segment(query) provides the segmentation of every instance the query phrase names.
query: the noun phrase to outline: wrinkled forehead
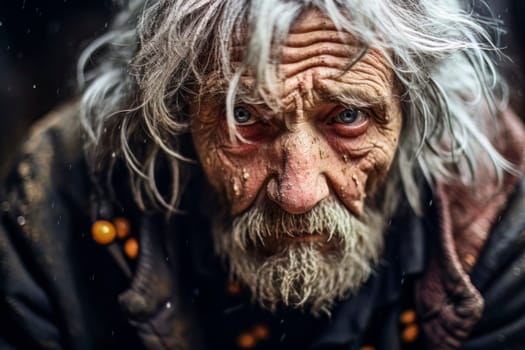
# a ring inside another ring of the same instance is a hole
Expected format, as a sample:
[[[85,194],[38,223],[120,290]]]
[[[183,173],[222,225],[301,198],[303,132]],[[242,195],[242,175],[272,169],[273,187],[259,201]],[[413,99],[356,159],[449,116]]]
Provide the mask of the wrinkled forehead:
[[[230,75],[223,69],[218,69],[209,73],[202,90],[207,93],[223,93],[235,79],[233,75],[238,74],[238,93],[244,95],[257,94],[257,86],[262,85],[267,89],[283,89],[277,84],[300,72],[320,64],[332,69],[334,74],[338,74],[349,69],[367,53],[367,47],[346,31],[337,27],[327,15],[315,8],[308,8],[299,14],[292,22],[286,33],[280,36],[266,28],[267,36],[255,35],[248,26],[244,26],[244,32],[231,38],[231,48],[229,60]]]

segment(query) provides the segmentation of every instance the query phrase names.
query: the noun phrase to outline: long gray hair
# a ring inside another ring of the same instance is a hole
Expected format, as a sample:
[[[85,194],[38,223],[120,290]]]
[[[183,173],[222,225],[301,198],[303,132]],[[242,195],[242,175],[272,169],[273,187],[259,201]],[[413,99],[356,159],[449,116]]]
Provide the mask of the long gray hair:
[[[456,0],[279,0],[251,1],[247,0],[131,0],[125,4],[111,31],[93,43],[82,55],[79,65],[79,79],[86,87],[81,101],[80,118],[88,136],[86,149],[92,168],[102,172],[108,171],[115,158],[123,159],[129,169],[131,186],[137,203],[144,208],[150,204],[174,211],[181,193],[180,176],[181,167],[188,159],[181,153],[181,137],[188,132],[191,118],[188,114],[188,104],[196,101],[203,84],[212,73],[230,82],[223,92],[227,123],[233,127],[233,106],[239,91],[238,81],[243,69],[254,71],[257,93],[269,102],[275,100],[264,87],[272,84],[271,66],[278,60],[274,47],[285,40],[291,24],[307,8],[317,8],[331,18],[337,28],[348,32],[364,46],[380,50],[389,61],[401,88],[404,124],[394,170],[399,176],[410,204],[418,212],[421,207],[419,190],[421,174],[430,185],[438,181],[457,179],[468,184],[475,184],[475,174],[489,165],[500,178],[504,171],[512,171],[512,166],[495,149],[486,135],[492,123],[487,123],[487,116],[495,122],[505,100],[505,87],[496,71],[493,60],[499,53],[487,31],[496,27],[492,20],[477,18],[462,8]],[[170,174],[170,193],[159,189],[157,182],[158,161],[167,157]],[[247,46],[240,69],[233,69],[231,51],[236,43],[245,41]],[[94,69],[86,72],[85,65],[96,52],[101,52],[100,64]]]

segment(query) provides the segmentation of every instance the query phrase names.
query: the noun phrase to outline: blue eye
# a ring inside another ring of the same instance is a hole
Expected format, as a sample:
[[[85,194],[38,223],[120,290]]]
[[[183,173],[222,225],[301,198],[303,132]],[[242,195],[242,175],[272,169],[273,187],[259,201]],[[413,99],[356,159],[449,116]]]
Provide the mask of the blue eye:
[[[350,124],[355,123],[361,116],[362,118],[362,112],[358,110],[352,109],[345,109],[339,113],[335,118],[335,121],[341,123],[346,124]]]
[[[243,107],[238,106],[234,108],[234,112],[233,113],[235,122],[240,125],[245,125],[253,123],[252,116],[252,115],[250,111]]]

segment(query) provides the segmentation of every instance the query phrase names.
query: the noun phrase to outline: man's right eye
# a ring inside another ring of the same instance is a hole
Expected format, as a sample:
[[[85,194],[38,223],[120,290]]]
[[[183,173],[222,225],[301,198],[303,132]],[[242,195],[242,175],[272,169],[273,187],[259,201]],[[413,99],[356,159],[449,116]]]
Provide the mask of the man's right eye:
[[[248,109],[244,107],[238,106],[234,108],[234,119],[237,125],[241,125],[244,126],[254,124],[256,121],[256,119]]]

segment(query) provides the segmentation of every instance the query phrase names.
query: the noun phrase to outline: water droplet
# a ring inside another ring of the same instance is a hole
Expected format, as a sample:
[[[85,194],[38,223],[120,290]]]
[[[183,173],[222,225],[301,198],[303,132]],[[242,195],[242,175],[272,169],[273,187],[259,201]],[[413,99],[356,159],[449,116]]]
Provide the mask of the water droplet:
[[[429,207],[432,206],[433,202],[433,200],[430,200],[428,205]]]
[[[36,84],[33,84],[32,87],[34,89],[36,89],[37,85],[36,87]]]
[[[3,25],[2,21],[0,21],[0,27]]]
[[[168,309],[170,309],[172,306],[171,302],[167,301],[169,302],[166,302],[165,307]]]
[[[242,171],[242,177],[244,181],[245,179],[245,181],[249,179],[250,176],[246,169],[243,168]]]
[[[115,158],[116,157],[116,153],[114,152],[112,152],[111,155],[112,158]]]
[[[17,222],[20,226],[24,226],[26,223],[26,219],[22,216],[18,216],[17,218]]]
[[[51,204],[51,205],[52,210],[55,206],[55,202],[54,200]]]

